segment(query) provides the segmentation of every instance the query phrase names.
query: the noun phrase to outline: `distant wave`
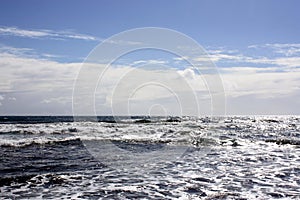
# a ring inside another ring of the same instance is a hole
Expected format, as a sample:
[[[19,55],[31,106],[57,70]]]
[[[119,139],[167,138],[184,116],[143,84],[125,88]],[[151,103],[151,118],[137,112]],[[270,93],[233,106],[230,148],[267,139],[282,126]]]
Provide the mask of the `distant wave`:
[[[172,145],[185,145],[198,147],[205,146],[222,146],[226,145],[235,146],[241,145],[246,142],[264,141],[268,143],[274,143],[280,145],[299,145],[300,129],[300,119],[296,116],[240,116],[218,117],[156,117],[152,118],[145,116],[122,117],[120,122],[116,123],[112,123],[113,117],[109,116],[98,117],[99,122],[92,122],[86,120],[71,122],[72,116],[15,116],[3,117],[2,115],[0,126],[0,146],[5,147],[17,147],[26,146],[34,144],[42,144],[79,139],[82,141],[89,140],[97,140],[136,143],[156,143]]]

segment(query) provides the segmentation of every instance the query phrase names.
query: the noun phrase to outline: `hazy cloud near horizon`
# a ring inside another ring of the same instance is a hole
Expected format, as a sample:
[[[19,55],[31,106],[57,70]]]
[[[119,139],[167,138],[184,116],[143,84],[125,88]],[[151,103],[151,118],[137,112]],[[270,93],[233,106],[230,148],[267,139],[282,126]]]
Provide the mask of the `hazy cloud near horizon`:
[[[0,62],[1,73],[0,77],[1,81],[0,88],[0,115],[16,114],[51,115],[67,115],[72,114],[72,98],[73,86],[82,63],[63,63],[52,60],[33,57],[29,57],[19,52],[24,50],[15,49],[14,51],[2,51]],[[281,66],[279,62],[276,67],[222,67],[219,68],[227,99],[227,114],[300,114],[299,106],[300,98],[300,69],[293,65],[285,66]],[[111,114],[110,107],[110,103],[113,89],[118,86],[118,82],[129,70],[138,70],[129,63],[128,65],[119,66],[110,68],[108,73],[106,73],[102,83],[96,92],[96,103],[98,103],[98,113],[105,114]],[[176,70],[176,74],[184,79],[198,96],[200,103],[199,103],[202,114],[209,114],[210,110],[209,94],[202,76],[194,73],[191,69],[185,68]],[[140,101],[136,108],[156,98],[156,101],[151,104],[161,104],[167,107],[169,114],[176,114],[177,107],[167,94],[158,87],[147,88],[152,92],[146,90],[138,93],[137,101]],[[140,70],[138,76],[135,75],[134,79],[146,77],[149,72]],[[170,76],[168,81],[175,84],[178,79]],[[149,63],[155,65],[154,60],[149,60]],[[162,79],[162,77],[157,75],[152,75]],[[175,92],[179,93],[179,87],[179,86]],[[215,56],[221,54],[218,51]],[[182,93],[191,91],[180,91]],[[290,70],[283,70],[288,67]],[[104,67],[98,65],[94,67]],[[123,96],[119,93],[119,97]],[[125,82],[130,85],[130,82]]]

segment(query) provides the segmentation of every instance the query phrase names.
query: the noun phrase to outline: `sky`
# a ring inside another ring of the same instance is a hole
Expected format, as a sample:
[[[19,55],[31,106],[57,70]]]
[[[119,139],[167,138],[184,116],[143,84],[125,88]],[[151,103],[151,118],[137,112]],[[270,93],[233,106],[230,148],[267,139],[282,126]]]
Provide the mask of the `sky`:
[[[127,1],[117,0],[84,1],[58,0],[47,1],[31,0],[25,1],[1,0],[0,12],[0,115],[71,115],[75,106],[72,104],[74,84],[88,57],[93,50],[111,36],[127,30],[146,27],[159,27],[177,31],[191,38],[203,47],[218,70],[223,86],[226,99],[226,115],[300,115],[300,24],[299,1],[295,0],[226,0],[222,1],[214,0],[161,1],[131,0]],[[174,97],[194,92],[199,100],[201,114],[211,114],[211,96],[202,74],[197,74],[183,58],[158,50],[144,50],[124,55],[115,62],[115,67],[109,68],[102,83],[95,88],[95,112],[99,115],[112,114],[112,101],[116,100],[114,105],[126,105],[117,103],[125,98],[120,90],[127,91],[126,83],[136,89],[145,77],[151,77],[156,81],[163,79],[175,87],[173,91],[156,85],[138,89],[131,97],[130,114],[180,114],[179,104]],[[116,41],[116,45],[131,45],[132,41]],[[116,106],[115,114],[123,114],[121,110]],[[102,64],[90,67],[92,73],[94,67],[103,68]],[[179,78],[184,84],[174,84]],[[190,89],[184,90],[183,87],[186,82]],[[147,65],[147,70],[138,66]],[[190,59],[199,61],[199,58],[194,57]],[[169,66],[162,70],[162,65]]]

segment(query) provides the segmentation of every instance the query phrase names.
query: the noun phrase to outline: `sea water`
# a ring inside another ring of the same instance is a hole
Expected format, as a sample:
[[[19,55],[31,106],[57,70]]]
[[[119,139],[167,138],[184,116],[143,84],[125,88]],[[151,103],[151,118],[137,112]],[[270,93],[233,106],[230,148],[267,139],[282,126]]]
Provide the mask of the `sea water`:
[[[98,117],[96,121],[89,121],[88,118],[74,121],[72,116],[32,117],[28,116],[18,117],[0,117],[0,199],[7,199],[300,199],[300,116],[238,116],[216,117],[137,117],[123,117],[116,120],[112,117]]]

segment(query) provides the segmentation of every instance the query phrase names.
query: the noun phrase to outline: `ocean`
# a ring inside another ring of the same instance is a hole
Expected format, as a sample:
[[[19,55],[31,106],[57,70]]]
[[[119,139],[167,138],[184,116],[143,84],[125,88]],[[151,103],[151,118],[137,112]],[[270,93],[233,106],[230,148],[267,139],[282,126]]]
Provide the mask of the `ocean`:
[[[97,121],[90,121],[88,117],[83,117],[74,121],[72,116],[1,116],[0,121],[0,199],[208,199],[300,199],[300,116],[261,116],[189,117],[156,117],[138,116],[113,118],[108,116],[97,117]]]

